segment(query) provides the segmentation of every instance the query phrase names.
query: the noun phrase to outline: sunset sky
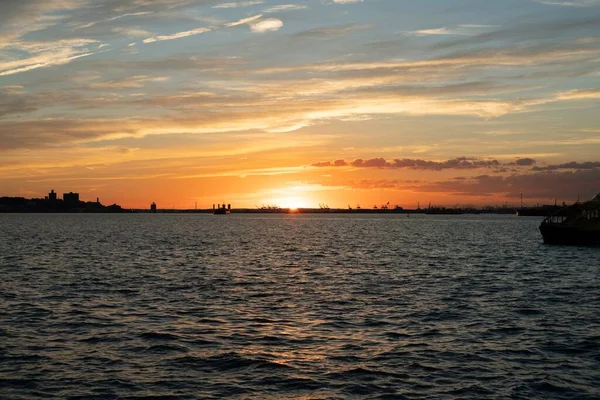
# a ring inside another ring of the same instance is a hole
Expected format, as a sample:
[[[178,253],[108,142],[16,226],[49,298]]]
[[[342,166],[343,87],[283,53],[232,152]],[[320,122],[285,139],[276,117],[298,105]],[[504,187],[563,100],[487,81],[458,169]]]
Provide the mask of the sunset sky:
[[[355,206],[370,207],[387,203],[410,208],[429,203],[444,205],[518,204],[522,192],[528,204],[589,198],[600,191],[600,0],[241,0],[0,0],[0,196],[44,197],[50,190],[80,192],[82,199],[143,209],[154,201],[162,208],[208,208],[223,201],[243,208],[273,204],[284,207]]]

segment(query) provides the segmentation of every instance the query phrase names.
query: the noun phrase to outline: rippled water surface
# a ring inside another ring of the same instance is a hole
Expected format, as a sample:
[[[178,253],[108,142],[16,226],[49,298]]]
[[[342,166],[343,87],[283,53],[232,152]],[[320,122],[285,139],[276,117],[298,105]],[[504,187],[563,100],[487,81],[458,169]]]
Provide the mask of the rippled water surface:
[[[136,214],[132,215],[0,215],[0,398],[5,399],[218,399],[227,398],[262,399],[452,399],[456,398],[575,399],[600,399],[600,247],[556,247],[543,245],[537,227],[541,219],[509,216],[301,215],[202,215]]]

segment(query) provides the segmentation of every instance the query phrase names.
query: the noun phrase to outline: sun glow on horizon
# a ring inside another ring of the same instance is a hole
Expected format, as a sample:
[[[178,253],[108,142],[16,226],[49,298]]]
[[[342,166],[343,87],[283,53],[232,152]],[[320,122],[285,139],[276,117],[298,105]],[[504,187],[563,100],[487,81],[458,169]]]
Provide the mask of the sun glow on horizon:
[[[274,199],[271,200],[270,204],[274,204],[279,207],[288,209],[293,210],[297,210],[303,208],[310,208],[314,207],[307,199],[303,197],[296,196],[294,197],[286,197]]]

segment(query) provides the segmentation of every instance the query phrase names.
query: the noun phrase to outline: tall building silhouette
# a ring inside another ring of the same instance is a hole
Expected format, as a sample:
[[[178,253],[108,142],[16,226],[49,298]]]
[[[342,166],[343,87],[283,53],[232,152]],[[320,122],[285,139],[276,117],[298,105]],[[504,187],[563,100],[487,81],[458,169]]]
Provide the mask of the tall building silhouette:
[[[63,201],[65,205],[69,208],[75,208],[79,206],[79,193],[76,193],[70,192],[68,193],[63,193]]]

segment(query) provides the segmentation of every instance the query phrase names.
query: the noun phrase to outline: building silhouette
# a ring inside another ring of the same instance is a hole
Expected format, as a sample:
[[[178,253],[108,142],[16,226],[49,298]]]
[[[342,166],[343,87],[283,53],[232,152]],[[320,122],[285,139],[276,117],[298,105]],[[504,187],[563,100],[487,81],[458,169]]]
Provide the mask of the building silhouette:
[[[77,208],[79,205],[80,200],[79,199],[79,193],[76,193],[70,192],[68,193],[63,193],[63,201],[66,207],[71,208]]]
[[[81,201],[79,193],[71,192],[63,194],[62,199],[58,198],[58,194],[53,189],[43,198],[37,198],[29,199],[22,197],[10,197],[0,196],[0,212],[80,212],[101,213],[130,212],[130,210],[125,210],[120,206],[116,204],[108,206],[102,205],[98,196],[95,201]]]
[[[157,212],[157,206],[155,202],[153,202],[150,207],[150,211],[154,213]]]

